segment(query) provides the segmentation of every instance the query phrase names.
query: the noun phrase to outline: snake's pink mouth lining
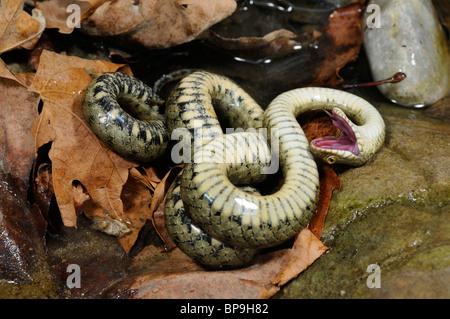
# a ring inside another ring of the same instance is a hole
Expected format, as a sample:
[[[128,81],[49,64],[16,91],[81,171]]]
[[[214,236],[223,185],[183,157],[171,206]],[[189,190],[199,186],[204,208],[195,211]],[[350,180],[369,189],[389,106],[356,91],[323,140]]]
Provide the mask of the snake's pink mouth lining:
[[[313,145],[319,148],[326,149],[341,150],[348,151],[355,155],[355,156],[362,157],[360,152],[355,134],[353,130],[347,122],[343,118],[333,111],[332,113],[326,112],[332,119],[332,124],[341,130],[341,134],[338,138],[332,137],[319,138],[312,141]]]

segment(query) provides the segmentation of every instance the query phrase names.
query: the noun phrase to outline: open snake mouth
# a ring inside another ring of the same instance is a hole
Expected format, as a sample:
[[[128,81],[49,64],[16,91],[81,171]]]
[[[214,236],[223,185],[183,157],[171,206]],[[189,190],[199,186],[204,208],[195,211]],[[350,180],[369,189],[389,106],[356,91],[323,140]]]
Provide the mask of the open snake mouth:
[[[349,151],[356,156],[363,157],[359,149],[357,139],[355,134],[353,130],[347,121],[342,117],[333,111],[330,113],[325,111],[332,119],[333,125],[340,129],[341,133],[339,138],[331,137],[318,138],[312,141],[312,144],[317,147],[322,149],[339,150]]]

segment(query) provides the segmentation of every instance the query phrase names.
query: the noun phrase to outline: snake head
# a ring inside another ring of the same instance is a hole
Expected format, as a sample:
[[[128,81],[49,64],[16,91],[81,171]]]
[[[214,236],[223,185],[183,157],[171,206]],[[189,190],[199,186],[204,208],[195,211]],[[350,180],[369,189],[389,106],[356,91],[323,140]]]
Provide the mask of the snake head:
[[[350,120],[340,108],[333,108],[331,113],[325,111],[332,119],[333,125],[340,129],[341,133],[339,137],[327,137],[314,139],[311,143],[310,147],[313,154],[329,164],[345,164],[355,166],[364,164],[366,160],[364,158],[361,152],[361,146],[358,140],[361,140],[357,125]]]

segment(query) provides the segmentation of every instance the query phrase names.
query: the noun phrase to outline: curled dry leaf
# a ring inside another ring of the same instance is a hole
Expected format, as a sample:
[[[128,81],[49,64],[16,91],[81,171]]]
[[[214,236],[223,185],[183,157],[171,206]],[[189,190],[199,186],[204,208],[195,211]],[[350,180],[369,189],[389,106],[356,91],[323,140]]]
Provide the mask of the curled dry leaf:
[[[40,10],[34,9],[31,16],[23,10],[24,0],[1,0],[0,13],[0,53],[12,50],[18,48],[32,49],[38,40],[45,28],[46,22]]]
[[[130,170],[130,174],[127,182],[124,186],[121,194],[121,198],[124,206],[124,210],[130,222],[126,225],[129,228],[130,232],[124,236],[122,236],[118,239],[124,250],[128,253],[134,244],[139,234],[140,229],[144,226],[146,220],[150,219],[151,215],[150,206],[152,202],[153,198],[145,179],[138,170],[134,168]]]
[[[150,207],[151,217],[153,225],[159,236],[164,243],[167,249],[173,249],[176,245],[171,238],[165,226],[164,211],[164,205],[167,192],[176,177],[180,172],[182,168],[182,165],[177,165],[170,170],[158,184],[155,189],[154,196]]]

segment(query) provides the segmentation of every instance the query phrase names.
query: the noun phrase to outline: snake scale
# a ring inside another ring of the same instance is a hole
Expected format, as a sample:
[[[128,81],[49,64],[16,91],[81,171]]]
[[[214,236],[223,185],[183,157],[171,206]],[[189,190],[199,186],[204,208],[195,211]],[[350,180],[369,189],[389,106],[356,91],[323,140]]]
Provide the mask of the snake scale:
[[[86,91],[83,107],[86,120],[93,130],[107,145],[120,154],[134,160],[149,161],[159,157],[165,150],[170,133],[180,129],[188,132],[192,160],[187,163],[170,188],[166,200],[165,208],[166,228],[182,251],[203,265],[215,268],[243,266],[252,261],[260,249],[275,246],[295,236],[309,221],[315,209],[319,191],[319,176],[314,156],[331,164],[338,163],[356,166],[366,163],[384,143],[385,127],[382,117],[370,103],[352,94],[333,89],[321,88],[301,88],[282,93],[271,102],[265,111],[243,90],[232,81],[220,75],[200,71],[184,76],[172,91],[166,102],[165,117],[161,115],[159,96],[136,78],[116,73],[103,75],[91,82]],[[324,109],[342,133],[339,138],[327,137],[314,140],[309,144],[296,118],[305,112]],[[269,167],[274,158],[278,159],[283,176],[283,185],[272,194],[262,195],[252,185],[266,179],[262,169]],[[243,128],[244,132],[224,134],[223,127]],[[201,131],[201,143],[196,143],[197,131]],[[266,137],[259,133],[260,128],[267,129]],[[127,104],[127,112],[120,108],[121,104]]]

